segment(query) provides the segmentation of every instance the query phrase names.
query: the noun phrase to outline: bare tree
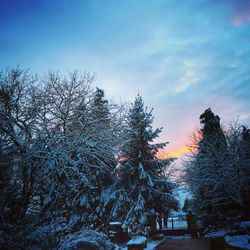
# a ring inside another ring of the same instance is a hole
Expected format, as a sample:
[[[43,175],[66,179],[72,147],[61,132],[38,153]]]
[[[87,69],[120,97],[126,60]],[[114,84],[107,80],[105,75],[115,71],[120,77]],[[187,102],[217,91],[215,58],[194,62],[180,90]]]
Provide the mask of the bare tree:
[[[37,144],[34,132],[36,126],[35,121],[37,114],[37,107],[34,102],[33,95],[34,89],[34,85],[37,80],[36,76],[31,75],[28,71],[24,71],[18,68],[14,69],[9,69],[0,73],[0,126],[1,152],[1,158],[4,160],[0,162],[1,172],[1,184],[5,187],[0,191],[5,208],[1,211],[8,222],[16,222],[23,217],[28,207],[29,202],[32,197],[36,170],[39,163],[33,150],[33,145]]]

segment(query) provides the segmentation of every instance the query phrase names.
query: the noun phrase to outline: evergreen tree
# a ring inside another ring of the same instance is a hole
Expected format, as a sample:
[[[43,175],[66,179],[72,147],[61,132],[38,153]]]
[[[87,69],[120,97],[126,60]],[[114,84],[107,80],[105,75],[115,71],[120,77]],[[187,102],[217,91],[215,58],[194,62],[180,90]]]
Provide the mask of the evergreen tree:
[[[202,205],[202,209],[210,213],[214,210],[215,207],[218,207],[225,202],[227,202],[227,197],[225,189],[218,181],[216,186],[214,180],[222,178],[224,169],[223,166],[224,166],[227,154],[227,146],[226,139],[220,124],[220,118],[212,112],[209,107],[200,117],[202,137],[201,141],[199,143],[199,150],[197,156],[197,163],[199,167],[200,175],[205,181],[203,185],[199,187],[197,194],[201,197],[204,203]],[[210,175],[215,179],[206,177]],[[225,196],[225,199],[220,199]],[[219,198],[215,198],[216,195]],[[213,200],[215,202],[210,202]]]
[[[249,216],[249,200],[248,196],[250,183],[249,174],[249,130],[236,124],[229,127],[226,132],[222,130],[219,117],[213,114],[212,109],[207,109],[200,117],[201,127],[201,137],[195,143],[198,145],[197,150],[186,164],[186,179],[194,196],[194,206],[199,213],[206,219],[208,219],[208,223],[214,223],[223,222],[224,216],[233,216],[232,213],[243,214],[247,217]]]
[[[117,178],[114,192],[111,198],[113,198],[113,204],[111,214],[112,218],[120,219],[125,225],[129,225],[134,229],[141,224],[145,224],[147,213],[153,209],[157,212],[161,213],[164,211],[172,209],[177,207],[177,202],[172,194],[175,184],[169,181],[164,175],[164,171],[168,166],[170,162],[167,160],[161,160],[157,158],[156,154],[159,148],[165,147],[166,143],[156,144],[151,144],[161,131],[161,129],[153,130],[152,125],[153,119],[152,110],[149,112],[145,109],[141,96],[138,95],[129,111],[127,122],[127,130],[126,134],[127,138],[121,148],[119,165],[117,169]]]
[[[188,211],[191,207],[191,200],[187,198],[185,198],[184,204],[182,210],[183,212],[187,213]]]
[[[93,95],[93,99],[91,104],[89,117],[91,126],[90,130],[92,131],[90,139],[92,143],[92,147],[91,151],[96,153],[92,154],[88,154],[87,159],[87,163],[89,166],[89,173],[92,178],[92,183],[95,188],[89,191],[89,193],[92,200],[89,213],[93,213],[94,222],[96,227],[106,228],[107,224],[107,221],[109,217],[109,212],[103,204],[106,202],[103,198],[106,194],[107,190],[112,183],[112,172],[114,171],[116,164],[116,160],[114,156],[114,148],[115,144],[114,141],[113,129],[111,119],[111,114],[109,104],[107,99],[105,99],[105,94],[103,90],[97,87]]]
[[[95,92],[91,109],[91,116],[95,124],[95,129],[103,130],[107,130],[107,127],[110,123],[110,113],[109,109],[108,102],[105,98],[105,95],[103,90],[97,87]]]

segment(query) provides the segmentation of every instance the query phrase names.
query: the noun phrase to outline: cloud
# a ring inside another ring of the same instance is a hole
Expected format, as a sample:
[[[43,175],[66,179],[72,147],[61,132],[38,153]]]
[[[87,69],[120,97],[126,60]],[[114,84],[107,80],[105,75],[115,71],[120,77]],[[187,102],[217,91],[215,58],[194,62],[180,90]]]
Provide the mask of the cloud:
[[[250,10],[246,10],[248,11],[245,11],[241,13],[240,13],[233,17],[232,22],[233,25],[236,26],[241,26],[247,24],[249,24],[250,22]]]
[[[194,61],[196,60],[186,60],[182,63],[184,63],[185,71],[185,73],[181,78],[179,82],[175,87],[176,93],[179,93],[184,91],[190,87],[196,84],[202,80],[202,78],[199,73],[199,69],[198,64]]]
[[[233,26],[237,27],[245,25],[250,23],[250,1],[248,0],[211,0],[214,1],[214,4],[221,4],[221,9],[224,9],[224,12],[228,12],[230,21]]]

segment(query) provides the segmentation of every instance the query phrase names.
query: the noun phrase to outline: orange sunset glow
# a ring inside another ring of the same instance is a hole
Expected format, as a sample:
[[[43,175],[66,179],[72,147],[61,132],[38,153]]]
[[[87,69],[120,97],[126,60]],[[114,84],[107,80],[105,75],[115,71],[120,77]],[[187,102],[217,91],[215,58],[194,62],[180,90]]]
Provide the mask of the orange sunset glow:
[[[175,150],[168,152],[164,151],[166,150],[161,150],[158,152],[158,156],[160,159],[173,158],[177,158],[185,154],[190,153],[190,150],[188,146],[183,146]]]

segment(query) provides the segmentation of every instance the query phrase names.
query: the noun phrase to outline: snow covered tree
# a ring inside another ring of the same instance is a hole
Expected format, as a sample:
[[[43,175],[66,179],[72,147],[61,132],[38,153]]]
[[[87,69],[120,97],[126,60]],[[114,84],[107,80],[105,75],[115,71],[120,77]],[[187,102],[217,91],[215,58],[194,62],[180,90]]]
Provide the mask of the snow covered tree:
[[[185,198],[184,204],[182,208],[182,211],[186,213],[188,212],[188,211],[191,207],[191,199],[187,198]]]
[[[190,186],[190,188],[194,195],[195,201],[195,206],[204,216],[214,214],[228,203],[228,196],[226,192],[224,184],[221,180],[224,175],[224,168],[227,152],[227,148],[226,139],[220,124],[220,118],[214,115],[211,109],[207,109],[200,117],[200,122],[202,126],[201,133],[201,139],[197,141],[198,151],[194,153],[194,157],[186,163],[187,176],[187,181]]]
[[[209,223],[214,222],[218,222],[219,217],[227,216],[234,211],[244,211],[248,205],[246,195],[249,189],[249,180],[248,176],[249,168],[249,161],[246,156],[247,149],[248,147],[243,138],[244,129],[240,125],[232,126],[225,132],[222,130],[219,117],[214,115],[212,111],[208,108],[200,117],[202,127],[201,132],[201,136],[195,142],[197,151],[194,151],[189,161],[185,162],[186,170],[186,180],[194,196],[195,201],[194,203],[197,210],[200,214],[209,220]],[[214,221],[211,221],[211,217],[214,217]]]
[[[99,88],[96,88],[96,90],[94,93],[91,108],[91,112],[90,114],[93,121],[93,128],[99,132],[99,131],[103,131],[107,130],[108,127],[110,127],[110,112],[108,102],[105,98],[105,95],[103,90]]]
[[[207,109],[200,117],[200,122],[202,126],[201,133],[202,131],[202,139],[199,143],[199,150],[197,155],[198,163],[201,167],[202,178],[206,178],[208,174],[214,178],[208,178],[206,182],[204,182],[204,186],[200,188],[198,193],[202,196],[207,197],[204,199],[203,208],[206,209],[210,214],[215,207],[219,207],[221,203],[224,206],[224,202],[227,202],[227,196],[224,188],[221,182],[215,181],[222,178],[224,169],[223,167],[224,165],[227,153],[227,148],[226,139],[220,124],[220,120],[219,116],[215,116],[211,110],[212,109]],[[212,199],[214,202],[208,202]]]
[[[61,216],[67,219],[69,223],[74,224],[76,228],[83,226],[93,225],[97,227],[103,212],[100,207],[102,191],[110,185],[112,181],[110,174],[115,167],[115,158],[113,153],[112,126],[106,124],[110,117],[108,103],[104,98],[104,92],[99,89],[95,92],[90,91],[89,84],[93,79],[85,75],[80,77],[77,73],[71,75],[67,78],[54,73],[50,73],[44,80],[45,85],[41,90],[40,96],[41,100],[41,126],[46,133],[44,138],[46,155],[44,159],[43,175],[41,177],[41,187],[43,184],[43,202],[41,212],[42,219],[48,221],[53,219],[57,216]],[[52,102],[52,95],[54,99]]]
[[[114,154],[114,150],[118,139],[113,132],[116,128],[112,122],[111,108],[109,105],[108,101],[105,97],[104,91],[98,88],[97,87],[90,102],[88,120],[89,131],[88,132],[89,136],[88,141],[92,146],[91,151],[87,154],[84,155],[86,163],[88,166],[88,172],[91,179],[90,183],[94,187],[89,190],[88,194],[89,205],[88,214],[92,216],[93,218],[92,222],[95,227],[100,227],[102,228],[107,226],[107,221],[109,217],[109,211],[106,210],[102,199],[110,185],[112,184],[112,172],[114,171],[116,164],[116,160]]]
[[[35,125],[34,121],[37,114],[37,107],[33,101],[33,94],[34,90],[33,86],[37,79],[26,71],[17,68],[15,69],[9,69],[0,73],[0,157],[0,169],[1,175],[0,179],[1,191],[1,206],[4,208],[0,210],[5,223],[16,223],[22,219],[27,211],[30,200],[33,196],[34,188],[35,176],[39,162],[36,152],[33,150],[37,142],[35,134]]]
[[[226,181],[225,186],[234,206],[237,211],[241,211],[243,216],[246,220],[250,219],[250,201],[249,197],[250,189],[250,136],[250,129],[248,129],[244,126],[239,125],[236,123],[230,125],[229,129],[225,132],[228,145],[228,150],[229,152],[227,161],[225,163],[225,169]]]
[[[118,105],[111,105],[105,98],[104,91],[98,88],[94,92],[89,86],[91,78],[74,74],[66,78],[50,72],[48,76],[44,80],[44,85],[41,89],[39,95],[36,99],[40,105],[39,116],[38,122],[41,127],[40,139],[44,144],[44,149],[43,168],[41,168],[40,187],[41,214],[41,220],[48,222],[60,216],[67,219],[68,223],[74,224],[75,229],[82,226],[86,227],[91,226],[95,228],[104,228],[109,217],[110,213],[110,209],[104,205],[106,201],[106,196],[112,182],[112,173],[117,165],[115,155],[123,139],[121,126],[122,116],[122,108]],[[56,100],[52,101],[52,96]]]
[[[153,130],[152,125],[153,119],[152,110],[149,112],[145,109],[141,96],[138,95],[130,108],[126,122],[127,122],[126,139],[121,146],[119,158],[119,163],[117,169],[116,181],[113,188],[113,192],[110,198],[112,203],[111,218],[120,220],[133,229],[141,225],[146,223],[146,216],[152,209],[161,214],[164,210],[176,209],[177,203],[172,193],[176,186],[163,175],[170,162],[167,160],[161,160],[157,158],[156,154],[159,148],[165,147],[166,143],[152,144],[153,141],[161,131],[161,129]]]

